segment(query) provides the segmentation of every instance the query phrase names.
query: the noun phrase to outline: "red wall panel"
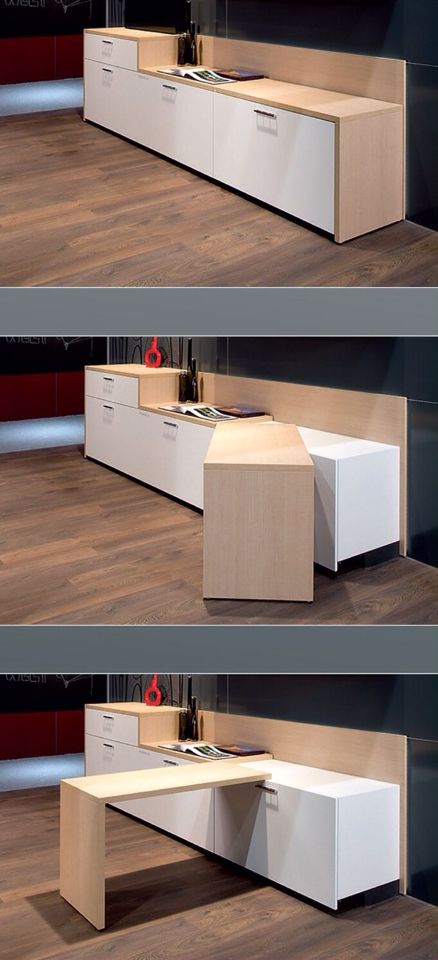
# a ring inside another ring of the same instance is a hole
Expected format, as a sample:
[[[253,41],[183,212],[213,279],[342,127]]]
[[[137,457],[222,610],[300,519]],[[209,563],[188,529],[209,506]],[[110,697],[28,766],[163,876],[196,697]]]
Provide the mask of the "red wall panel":
[[[5,375],[0,376],[0,421],[31,419],[56,416],[56,373],[45,373],[43,374]]]
[[[82,77],[83,73],[83,34],[78,35],[62,36],[55,37],[55,79],[72,78]]]
[[[65,711],[58,711],[56,715],[57,721],[57,740],[56,751],[59,756],[68,753],[78,753],[84,751],[84,710],[67,710]]]
[[[81,34],[77,35],[25,37],[0,39],[0,84],[28,82],[68,78],[81,77],[83,73],[83,39]]]
[[[79,753],[84,751],[84,713],[83,709],[63,711],[45,711],[17,713],[0,713],[0,760],[61,755],[68,753]]]
[[[84,371],[76,372],[63,372],[57,374],[57,416],[63,416],[82,414],[84,411]]]
[[[51,712],[0,714],[0,760],[26,757],[51,756],[56,754],[56,733],[55,714]]]

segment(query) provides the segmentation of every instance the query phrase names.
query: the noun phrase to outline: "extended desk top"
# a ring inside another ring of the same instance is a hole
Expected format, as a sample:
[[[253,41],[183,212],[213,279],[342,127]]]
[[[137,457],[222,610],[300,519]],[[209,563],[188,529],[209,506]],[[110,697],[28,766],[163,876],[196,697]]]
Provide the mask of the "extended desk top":
[[[278,470],[303,469],[313,472],[313,463],[295,425],[271,421],[260,424],[258,417],[255,421],[241,421],[231,429],[228,423],[221,424],[221,429],[215,432],[204,462],[204,469],[262,469],[273,468]]]

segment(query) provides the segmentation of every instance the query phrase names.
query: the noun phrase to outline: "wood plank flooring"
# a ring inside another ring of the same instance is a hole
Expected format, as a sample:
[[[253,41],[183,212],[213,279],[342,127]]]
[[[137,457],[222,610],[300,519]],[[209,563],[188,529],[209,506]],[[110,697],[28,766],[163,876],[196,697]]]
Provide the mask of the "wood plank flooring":
[[[79,110],[4,118],[0,123],[0,285],[11,286],[424,286],[438,285],[438,234],[406,221],[339,246],[321,235],[90,124],[82,122]]]
[[[202,517],[199,513],[93,461],[85,460],[78,446],[1,455],[0,460],[0,623],[142,624],[153,623],[227,624],[290,623],[438,623],[438,570],[401,556],[377,566],[346,572],[335,577],[316,571],[315,600],[312,604],[257,601],[202,600]]]
[[[107,810],[107,874],[106,891],[107,929],[99,933],[58,895],[58,840],[59,818],[58,787],[13,792],[0,795],[0,916],[2,927],[0,955],[3,960],[106,960],[178,960],[222,960],[267,960],[363,960],[431,960],[437,956],[438,908],[406,897],[396,897],[374,905],[351,907],[337,914],[324,911],[260,880],[113,811]]]

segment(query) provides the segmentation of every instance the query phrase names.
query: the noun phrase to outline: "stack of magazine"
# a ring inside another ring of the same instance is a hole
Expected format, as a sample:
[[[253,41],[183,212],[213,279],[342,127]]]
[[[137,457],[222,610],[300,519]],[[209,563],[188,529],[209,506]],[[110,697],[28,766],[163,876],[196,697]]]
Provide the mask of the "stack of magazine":
[[[263,416],[265,415],[264,411],[244,405],[239,405],[228,407],[216,407],[210,404],[200,403],[191,403],[189,404],[180,403],[176,404],[166,404],[160,405],[159,409],[175,413],[193,416],[203,420],[207,420],[216,422],[220,422],[233,419]]]
[[[230,759],[239,757],[241,758],[260,755],[267,751],[263,748],[254,747],[243,745],[215,746],[209,743],[185,742],[177,742],[175,743],[159,744],[161,748],[174,752],[187,753],[194,755],[206,760],[211,760]]]

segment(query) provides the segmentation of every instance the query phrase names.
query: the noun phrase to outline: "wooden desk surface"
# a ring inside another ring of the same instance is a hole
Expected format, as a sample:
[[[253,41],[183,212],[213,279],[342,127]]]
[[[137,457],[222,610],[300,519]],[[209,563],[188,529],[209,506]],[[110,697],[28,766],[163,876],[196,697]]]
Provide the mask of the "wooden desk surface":
[[[313,470],[313,464],[295,425],[277,422],[261,423],[245,421],[230,429],[230,424],[221,424],[220,429],[215,432],[204,462],[204,469],[242,469]]]
[[[213,787],[218,787],[242,783],[256,783],[273,777],[269,771],[251,769],[238,764],[219,761],[210,762],[206,761],[201,764],[190,764],[168,768],[95,775],[62,780],[60,785],[74,789],[94,800],[104,804],[159,795],[163,795]]]
[[[176,39],[174,35],[170,34],[123,27],[116,27],[88,28],[83,31],[87,34],[94,34],[128,40],[155,40],[158,38],[170,39],[168,37]]]
[[[189,414],[185,414],[170,410],[163,409],[163,405],[157,404],[140,404],[140,409],[148,412],[160,414],[162,416],[167,416],[171,419],[181,420],[202,426],[212,428],[240,424],[249,424],[252,418],[235,418],[231,420],[219,421],[214,421],[202,419]],[[259,422],[270,422],[274,418],[269,414],[255,418]],[[207,400],[198,401],[206,405],[216,406]]]
[[[101,703],[95,703],[85,704],[85,709],[93,709],[111,714],[112,713],[127,714],[141,717],[148,714],[154,716],[165,713],[179,713],[179,707],[165,705],[153,706],[149,706],[144,703],[127,701],[129,702]]]
[[[130,363],[122,364],[113,364],[89,365],[85,366],[85,371],[91,371],[101,373],[134,377],[132,376],[141,377],[145,376],[158,377],[165,375],[177,375],[182,371],[178,368],[168,367],[164,367],[155,368],[147,367],[143,364]]]

